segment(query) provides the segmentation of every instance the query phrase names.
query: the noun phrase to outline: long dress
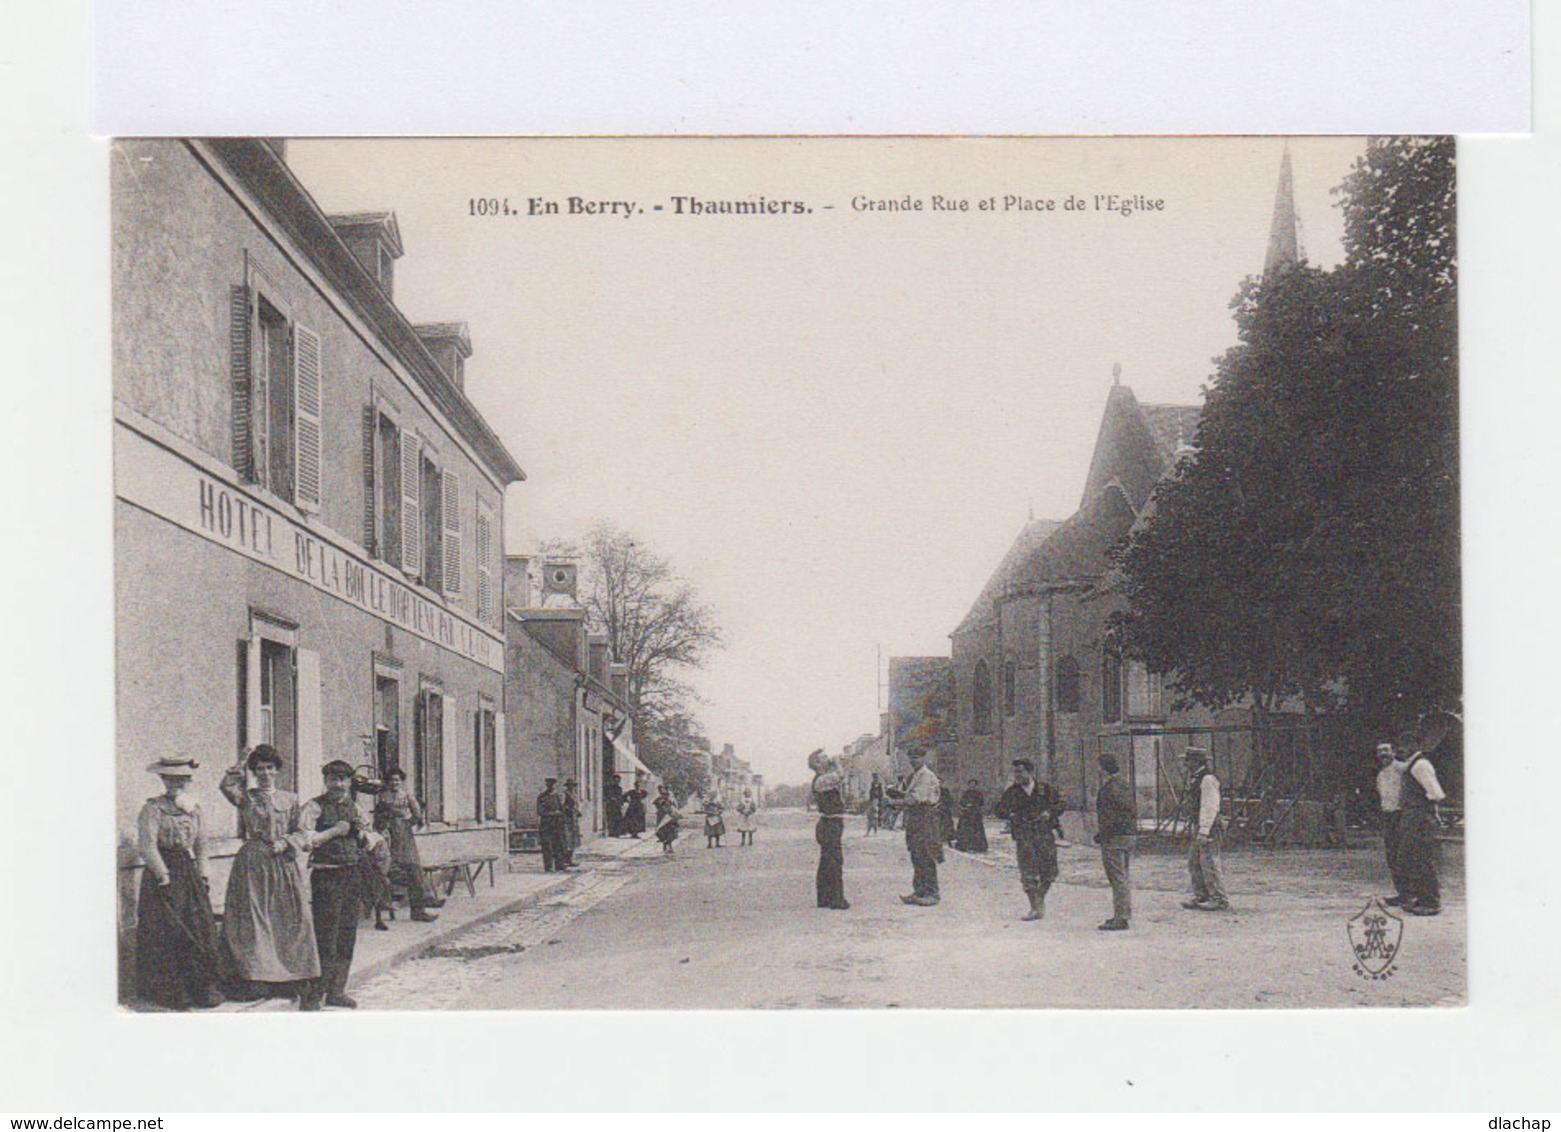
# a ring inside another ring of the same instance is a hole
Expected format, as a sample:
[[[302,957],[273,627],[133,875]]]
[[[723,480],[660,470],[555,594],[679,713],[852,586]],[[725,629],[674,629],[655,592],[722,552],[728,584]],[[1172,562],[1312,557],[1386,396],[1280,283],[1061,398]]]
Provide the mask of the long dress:
[[[646,826],[645,791],[636,787],[624,793],[623,831],[630,836],[638,836],[644,834]]]
[[[982,791],[973,788],[966,790],[961,799],[959,820],[956,835],[956,847],[964,852],[983,853],[988,852],[988,842],[984,827],[984,795]]]
[[[192,1005],[213,1006],[220,1002],[217,931],[206,882],[202,818],[198,805],[186,811],[165,795],[147,800],[138,819],[139,847],[144,864],[137,910],[136,951],[136,989],[141,998],[170,1008],[185,1009]]]
[[[414,830],[424,822],[423,813],[415,798],[403,789],[387,787],[378,794],[374,805],[373,822],[375,830],[385,835],[389,843],[391,866],[391,881],[405,886],[412,909],[422,909],[433,905],[435,899],[428,889]]]
[[[713,799],[705,803],[703,810],[705,816],[704,825],[704,833],[707,838],[718,838],[724,836],[726,831],[723,818],[724,808],[721,802]]]
[[[242,772],[231,772],[222,779],[221,792],[238,810],[243,843],[233,862],[226,892],[221,938],[224,952],[240,979],[255,982],[277,983],[317,978],[321,972],[311,912],[301,862],[311,843],[311,835],[300,827],[300,804],[296,795],[277,790],[244,789]],[[275,842],[285,842],[283,853],[273,852]]]
[[[664,847],[669,848],[678,836],[680,815],[675,802],[671,797],[663,795],[657,797],[654,801],[657,823],[655,834]]]
[[[737,818],[734,828],[741,833],[755,833],[758,827],[757,816],[757,804],[750,800],[744,800],[736,806]]]

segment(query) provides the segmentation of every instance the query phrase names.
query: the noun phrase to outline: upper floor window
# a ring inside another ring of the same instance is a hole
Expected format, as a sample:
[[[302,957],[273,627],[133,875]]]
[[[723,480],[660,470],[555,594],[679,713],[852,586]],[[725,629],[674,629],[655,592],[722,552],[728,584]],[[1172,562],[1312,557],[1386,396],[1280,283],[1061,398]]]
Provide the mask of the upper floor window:
[[[390,406],[377,402],[364,408],[364,545],[369,554],[449,598],[461,593],[462,559],[460,474],[439,466],[435,453],[416,432],[402,427]]]
[[[974,729],[975,734],[980,735],[990,734],[992,730],[992,683],[989,667],[984,659],[976,662],[973,673],[972,702]]]
[[[244,285],[232,288],[230,329],[233,463],[240,476],[308,512],[320,510],[322,491],[322,407],[323,355],[320,335],[294,318],[278,287],[251,263],[246,269]]]
[[[1057,663],[1055,677],[1055,697],[1056,711],[1061,714],[1074,714],[1080,711],[1080,674],[1078,662],[1069,654],[1060,658]]]

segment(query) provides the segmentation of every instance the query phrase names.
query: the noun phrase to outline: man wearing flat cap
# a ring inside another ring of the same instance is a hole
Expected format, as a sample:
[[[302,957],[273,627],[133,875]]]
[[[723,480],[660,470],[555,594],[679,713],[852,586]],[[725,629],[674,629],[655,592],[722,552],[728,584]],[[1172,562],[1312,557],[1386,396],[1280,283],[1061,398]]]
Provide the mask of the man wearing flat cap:
[[[1189,745],[1181,757],[1188,780],[1188,788],[1185,797],[1189,810],[1190,842],[1189,853],[1189,869],[1193,898],[1182,905],[1187,910],[1224,911],[1230,908],[1222,875],[1221,848],[1223,829],[1220,818],[1221,802],[1220,782],[1213,772],[1208,750]]]
[[[937,864],[942,842],[938,805],[942,794],[940,780],[929,764],[927,750],[914,746],[906,752],[913,772],[898,803],[905,815],[906,842],[913,868],[912,893],[900,897],[903,903],[915,906],[934,906],[940,902],[940,896]]]
[[[320,1010],[322,1005],[353,1009],[357,1004],[346,992],[361,910],[360,863],[366,841],[374,835],[369,817],[360,810],[353,795],[353,766],[343,760],[333,760],[322,768],[326,791],[303,805],[300,812],[300,828],[309,835],[310,857],[311,907],[321,973],[304,991],[300,1000],[300,1010]]]
[[[550,873],[563,870],[570,866],[570,856],[567,846],[567,815],[564,797],[556,792],[557,780],[554,776],[544,779],[544,789],[538,797],[536,803],[539,825],[539,833],[544,871]]]
[[[1097,835],[1095,839],[1101,850],[1103,867],[1112,892],[1113,915],[1099,926],[1099,931],[1128,931],[1131,912],[1130,864],[1137,830],[1136,816],[1130,786],[1121,774],[1121,766],[1115,755],[1101,752],[1096,761],[1104,776],[1096,796]]]

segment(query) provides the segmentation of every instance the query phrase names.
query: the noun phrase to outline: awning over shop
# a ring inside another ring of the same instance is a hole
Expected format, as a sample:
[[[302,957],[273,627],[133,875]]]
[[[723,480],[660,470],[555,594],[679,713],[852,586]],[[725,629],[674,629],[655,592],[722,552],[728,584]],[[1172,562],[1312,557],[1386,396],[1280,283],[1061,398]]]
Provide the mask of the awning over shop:
[[[626,735],[612,741],[612,749],[614,757],[614,766],[617,773],[629,775],[643,775],[647,780],[659,781],[659,777],[639,759]]]

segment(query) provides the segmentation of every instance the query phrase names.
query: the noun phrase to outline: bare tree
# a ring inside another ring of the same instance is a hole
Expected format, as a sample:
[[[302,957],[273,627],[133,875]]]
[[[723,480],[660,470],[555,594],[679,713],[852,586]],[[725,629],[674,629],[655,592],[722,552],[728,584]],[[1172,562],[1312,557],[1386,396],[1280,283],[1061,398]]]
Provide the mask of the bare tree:
[[[711,652],[722,646],[722,634],[715,610],[701,599],[693,586],[674,571],[670,563],[611,522],[595,525],[580,543],[553,542],[544,547],[544,553],[577,557],[581,568],[579,599],[589,615],[592,629],[607,635],[613,657],[627,667],[628,697],[638,732],[678,715],[685,715],[697,696],[678,674],[704,666]]]

